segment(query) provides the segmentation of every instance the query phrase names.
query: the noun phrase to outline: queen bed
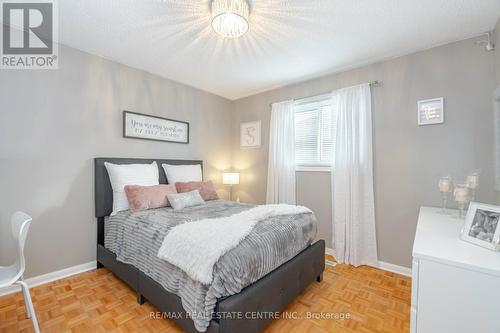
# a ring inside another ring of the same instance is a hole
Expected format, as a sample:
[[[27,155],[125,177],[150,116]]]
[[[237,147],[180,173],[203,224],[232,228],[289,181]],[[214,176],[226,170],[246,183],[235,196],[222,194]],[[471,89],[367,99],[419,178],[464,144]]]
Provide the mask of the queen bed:
[[[184,270],[156,256],[166,234],[176,226],[188,222],[230,216],[251,209],[252,205],[220,200],[207,201],[204,205],[186,208],[179,211],[168,208],[152,209],[134,213],[127,210],[112,216],[113,194],[105,162],[116,164],[143,164],[150,163],[178,165],[202,165],[202,161],[183,160],[95,158],[95,213],[98,225],[97,240],[97,255],[98,267],[106,267],[138,293],[138,302],[142,304],[146,299],[175,321],[185,332],[259,332],[275,317],[274,313],[281,311],[287,304],[314,280],[321,281],[324,264],[325,245],[323,240],[312,243],[316,233],[314,215],[305,213],[271,217],[256,224],[251,233],[234,248],[222,256],[215,264],[213,270],[213,281],[208,284],[193,280]],[[160,169],[158,181],[162,184],[168,184],[165,174]]]

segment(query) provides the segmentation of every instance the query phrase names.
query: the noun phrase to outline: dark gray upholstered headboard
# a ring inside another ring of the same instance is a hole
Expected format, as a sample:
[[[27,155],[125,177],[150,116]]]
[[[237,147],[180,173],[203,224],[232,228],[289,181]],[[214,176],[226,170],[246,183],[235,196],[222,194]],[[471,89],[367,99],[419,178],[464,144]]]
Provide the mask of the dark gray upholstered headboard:
[[[149,164],[156,160],[159,170],[159,184],[168,184],[163,168],[161,166],[162,164],[183,165],[187,165],[200,164],[203,169],[203,162],[200,160],[181,160],[159,159],[122,158],[94,158],[94,172],[95,186],[94,190],[95,194],[95,216],[99,218],[110,215],[112,211],[113,199],[113,195],[108,173],[104,165],[105,162],[117,164]]]

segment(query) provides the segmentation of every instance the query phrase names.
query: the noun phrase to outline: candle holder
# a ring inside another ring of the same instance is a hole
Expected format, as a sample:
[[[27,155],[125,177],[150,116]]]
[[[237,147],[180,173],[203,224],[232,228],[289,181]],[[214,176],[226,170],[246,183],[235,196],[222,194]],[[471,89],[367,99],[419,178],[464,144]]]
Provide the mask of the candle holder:
[[[475,201],[476,199],[476,190],[478,189],[479,185],[479,177],[480,173],[477,171],[475,171],[466,176],[466,185],[470,192],[470,201]]]
[[[450,176],[443,176],[439,178],[438,187],[441,194],[442,200],[442,208],[440,211],[441,214],[448,214],[447,209],[447,205],[449,193],[451,192],[452,184],[452,180]]]
[[[458,205],[459,213],[458,218],[463,219],[465,216],[465,210],[467,205],[470,200],[469,195],[469,189],[466,184],[458,184],[455,186],[454,193],[454,198]]]

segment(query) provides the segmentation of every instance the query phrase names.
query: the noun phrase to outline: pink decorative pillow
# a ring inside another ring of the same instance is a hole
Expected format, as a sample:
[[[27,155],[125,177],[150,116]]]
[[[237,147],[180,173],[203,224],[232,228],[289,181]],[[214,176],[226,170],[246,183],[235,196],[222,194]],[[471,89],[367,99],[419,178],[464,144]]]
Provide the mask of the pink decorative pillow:
[[[190,182],[176,182],[175,185],[178,193],[189,192],[194,190],[198,190],[202,198],[206,201],[211,200],[215,200],[219,199],[219,197],[215,190],[214,186],[212,181],[194,181]]]
[[[130,185],[126,185],[124,188],[129,204],[129,208],[131,212],[136,212],[149,209],[170,206],[166,195],[169,194],[177,193],[175,185],[168,184],[170,185],[165,185],[160,185],[148,186]]]

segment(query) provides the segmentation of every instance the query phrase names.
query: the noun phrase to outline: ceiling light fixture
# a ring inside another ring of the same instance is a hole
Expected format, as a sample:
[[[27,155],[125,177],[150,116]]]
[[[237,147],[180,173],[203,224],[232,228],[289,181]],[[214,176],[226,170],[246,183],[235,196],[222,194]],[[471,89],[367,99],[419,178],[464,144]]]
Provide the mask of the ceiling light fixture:
[[[249,6],[247,0],[213,0],[211,5],[212,17],[211,25],[213,30],[220,35],[227,38],[237,38],[242,36],[248,31],[249,27],[248,19],[249,15]]]

